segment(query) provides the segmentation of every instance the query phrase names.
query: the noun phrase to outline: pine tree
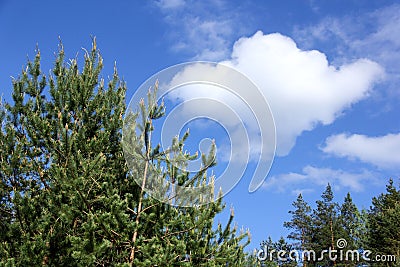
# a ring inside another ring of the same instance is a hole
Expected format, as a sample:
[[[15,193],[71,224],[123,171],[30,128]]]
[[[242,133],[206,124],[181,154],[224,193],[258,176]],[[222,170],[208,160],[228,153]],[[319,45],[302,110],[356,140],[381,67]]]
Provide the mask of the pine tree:
[[[343,203],[340,208],[340,218],[342,227],[344,231],[345,236],[340,237],[346,239],[348,248],[353,249],[358,249],[362,247],[361,239],[363,232],[362,228],[365,223],[362,216],[357,207],[354,203],[351,197],[350,193],[347,193]]]
[[[244,261],[242,265],[240,266],[247,267],[265,267],[265,263],[262,263],[259,259],[257,255],[259,250],[255,249],[251,252],[248,252]]]
[[[285,256],[281,257],[282,259],[277,258],[277,262],[278,266],[287,267],[292,267],[297,266],[297,260],[298,254],[291,254],[292,251],[295,251],[293,246],[286,241],[284,237],[280,237],[280,238],[274,245],[274,249],[277,251],[285,251]]]
[[[374,258],[375,255],[395,255],[398,262],[390,262],[374,263],[374,266],[398,266],[400,257],[400,226],[398,222],[400,215],[400,189],[397,189],[391,178],[386,188],[386,193],[383,193],[377,197],[373,197],[372,204],[368,216],[366,248],[373,251],[374,255],[369,258]]]
[[[341,231],[338,216],[338,204],[333,201],[334,196],[330,184],[328,184],[325,190],[322,194],[322,200],[316,201],[317,206],[313,213],[313,219],[312,224],[314,225],[312,241],[312,247],[317,253],[317,255],[324,250],[329,250],[327,249],[336,250],[336,242],[340,237]],[[337,263],[326,258],[322,263],[328,266],[331,266]],[[318,264],[322,264],[319,261]]]
[[[311,249],[311,243],[310,245],[312,233],[311,220],[311,208],[303,198],[301,194],[299,194],[296,201],[292,203],[294,210],[289,212],[292,216],[292,220],[288,222],[284,222],[284,227],[288,228],[293,230],[288,236],[288,238],[297,241],[293,244],[296,249],[300,251],[303,251],[307,249]],[[303,266],[307,265],[307,261],[303,261]]]
[[[277,265],[276,261],[277,263],[276,255],[270,253],[275,248],[275,244],[270,236],[265,240],[260,243],[260,249],[257,253],[258,259],[262,267],[270,267],[275,266]]]
[[[0,132],[0,175],[1,179],[0,196],[1,233],[0,238],[0,265],[35,266],[233,266],[244,261],[245,232],[238,234],[236,228],[232,227],[233,211],[225,226],[220,224],[214,229],[214,216],[224,208],[221,197],[205,205],[190,208],[179,208],[150,197],[136,182],[137,178],[148,182],[175,177],[177,183],[196,185],[209,181],[208,169],[215,164],[213,150],[207,155],[202,155],[206,167],[192,177],[185,170],[173,166],[182,166],[194,157],[183,151],[183,144],[188,135],[174,139],[168,153],[152,145],[151,134],[154,130],[152,121],[163,115],[164,106],[154,101],[139,104],[140,110],[136,113],[124,114],[126,84],[120,80],[116,69],[108,82],[101,78],[103,60],[99,53],[94,39],[91,51],[85,53],[83,68],[79,68],[77,59],[65,60],[64,50],[61,44],[52,73],[48,77],[40,70],[40,52],[38,51],[33,62],[29,61],[19,77],[13,80],[13,104],[7,104],[0,114],[5,123]],[[134,119],[135,123],[127,126],[137,127],[129,142],[136,153],[130,162],[135,168],[128,169],[121,141],[124,129],[123,116],[127,119]],[[149,100],[154,99],[154,91],[149,91]],[[146,166],[153,171],[146,173]]]
[[[290,244],[286,241],[284,237],[280,237],[279,241],[273,242],[272,237],[268,237],[268,239],[260,243],[260,247],[263,253],[259,254],[263,258],[261,262],[261,266],[273,266],[292,267],[297,266],[297,259],[299,255],[291,254],[292,251],[294,251],[294,246]]]
[[[364,228],[365,222],[362,215],[359,211],[357,207],[353,202],[350,193],[347,193],[343,203],[340,208],[340,214],[339,218],[341,226],[342,232],[340,238],[346,239],[346,247],[342,249],[351,250],[358,250],[363,248],[362,240],[364,232]],[[346,266],[353,266],[355,262],[347,261],[343,260]]]

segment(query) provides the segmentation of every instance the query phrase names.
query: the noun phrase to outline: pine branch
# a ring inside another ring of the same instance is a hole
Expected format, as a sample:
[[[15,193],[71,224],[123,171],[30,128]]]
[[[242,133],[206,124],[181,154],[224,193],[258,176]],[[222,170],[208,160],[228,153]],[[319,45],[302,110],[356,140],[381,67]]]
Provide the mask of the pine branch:
[[[149,166],[149,162],[148,160],[150,152],[150,147],[151,133],[150,128],[146,128],[144,133],[147,138],[148,138],[146,148],[146,158],[144,170],[143,178],[140,195],[135,223],[136,227],[132,237],[132,245],[129,260],[130,267],[131,266],[133,266],[133,262],[135,257],[136,238],[137,239],[139,225],[142,212],[142,205],[144,194],[145,185],[146,185],[147,174]],[[147,121],[146,120],[146,125],[152,124]]]

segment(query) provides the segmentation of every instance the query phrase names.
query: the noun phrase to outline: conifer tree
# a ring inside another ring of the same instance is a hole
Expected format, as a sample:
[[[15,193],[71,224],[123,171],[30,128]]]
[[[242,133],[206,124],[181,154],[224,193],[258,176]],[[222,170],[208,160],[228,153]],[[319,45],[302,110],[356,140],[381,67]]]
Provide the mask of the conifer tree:
[[[119,77],[116,68],[108,82],[101,78],[103,63],[94,38],[92,49],[84,54],[84,64],[80,69],[77,59],[65,60],[64,50],[61,44],[51,75],[47,76],[42,73],[40,66],[41,52],[37,51],[34,61],[29,61],[19,77],[13,80],[13,103],[5,105],[0,114],[5,123],[0,132],[0,176],[1,180],[0,193],[0,265],[19,266],[234,266],[243,262],[246,232],[238,234],[236,228],[232,227],[233,211],[226,225],[219,224],[214,230],[214,216],[224,208],[221,198],[204,205],[193,208],[178,208],[150,197],[135,181],[135,175],[146,181],[174,177],[183,185],[190,180],[194,186],[208,180],[208,169],[215,164],[212,150],[209,155],[203,155],[205,167],[192,177],[184,169],[176,170],[171,162],[179,159],[181,166],[194,157],[183,152],[183,144],[188,135],[173,140],[169,151],[173,151],[174,158],[167,158],[167,153],[158,150],[151,141],[152,121],[163,115],[164,105],[155,102],[141,103],[139,111],[133,114],[124,114],[126,85]],[[122,145],[123,119],[136,118],[139,131],[133,131],[129,144],[134,145],[136,153],[130,162],[135,168],[128,169]],[[146,166],[151,166],[153,173],[146,175]],[[154,91],[149,91],[149,99],[153,99]]]
[[[346,239],[346,246],[342,249],[349,250],[358,250],[363,248],[362,238],[365,233],[365,223],[363,215],[359,211],[357,207],[353,202],[350,193],[347,193],[343,203],[340,208],[340,214],[339,218],[342,230],[339,238]],[[348,259],[349,260],[342,259],[345,266],[353,266],[355,263]]]
[[[260,262],[261,266],[266,267],[273,266],[292,267],[297,266],[297,262],[298,254],[291,254],[292,251],[294,251],[294,246],[286,241],[284,237],[280,237],[279,241],[274,242],[270,236],[267,240],[261,242],[260,247],[263,253],[259,254],[262,258]]]
[[[275,266],[277,265],[276,260],[276,256],[270,253],[273,249],[274,251],[275,244],[270,236],[268,238],[260,243],[260,249],[261,250],[257,251],[257,256],[261,266],[266,267],[270,267]]]
[[[350,193],[347,193],[343,203],[340,208],[340,217],[341,225],[344,231],[341,237],[342,238],[346,239],[347,243],[347,249],[357,249],[362,248],[362,242],[361,242],[363,231],[363,226],[365,223],[362,216],[357,207],[354,203],[351,197]]]
[[[276,261],[278,265],[278,266],[285,267],[293,267],[297,266],[297,259],[299,255],[297,254],[291,254],[292,251],[295,251],[293,245],[288,243],[282,235],[278,241],[274,243],[274,249],[277,251],[284,251],[285,253],[284,255],[279,258],[280,255],[277,255]]]
[[[303,198],[301,193],[299,194],[295,202],[291,203],[294,208],[296,208],[288,213],[292,215],[292,220],[288,222],[284,222],[284,227],[288,228],[293,230],[289,233],[288,238],[295,241],[294,246],[300,252],[311,248],[312,227],[311,222],[311,208]],[[303,259],[303,266],[307,266],[307,262],[306,259]]]
[[[313,217],[312,223],[314,227],[313,232],[312,248],[318,253],[328,249],[335,250],[336,246],[336,242],[340,237],[341,231],[338,216],[338,204],[333,201],[334,196],[330,184],[328,184],[325,190],[321,195],[322,199],[317,201],[316,202],[317,206],[313,213],[312,219]],[[329,266],[335,265],[336,263],[326,258],[322,263]],[[319,261],[318,264],[321,264]]]
[[[367,229],[368,230],[366,244],[366,248],[373,251],[374,255],[370,257],[372,258],[376,255],[394,255],[398,261],[394,262],[377,262],[373,264],[376,266],[398,266],[400,258],[400,225],[398,221],[400,217],[400,189],[397,189],[392,179],[391,178],[386,188],[386,193],[383,193],[377,197],[374,197],[372,201],[372,206],[369,211]]]
[[[266,264],[260,261],[257,255],[259,251],[259,249],[255,249],[251,252],[249,252],[247,253],[243,263],[241,266],[246,267],[265,267],[266,265]]]

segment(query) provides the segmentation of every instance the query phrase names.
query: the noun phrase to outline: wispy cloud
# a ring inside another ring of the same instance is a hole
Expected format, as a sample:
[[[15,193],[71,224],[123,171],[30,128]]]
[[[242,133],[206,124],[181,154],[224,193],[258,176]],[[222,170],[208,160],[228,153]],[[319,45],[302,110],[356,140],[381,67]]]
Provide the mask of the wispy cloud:
[[[221,20],[205,19],[198,17],[191,18],[186,18],[183,28],[183,34],[178,42],[171,47],[177,52],[188,52],[193,53],[192,59],[201,60],[219,60],[225,58],[229,51],[229,41],[232,31],[231,22],[228,20]]]
[[[195,1],[191,0],[160,0],[154,2],[164,16],[164,20],[168,26],[167,36],[171,43],[171,49],[175,52],[186,55],[193,60],[211,60],[216,61],[224,59],[229,56],[230,48],[236,38],[242,34],[245,27],[240,13],[236,11],[224,1],[218,0]]]
[[[264,183],[262,187],[265,190],[271,190],[277,192],[289,192],[293,194],[303,193],[312,193],[316,185],[317,186],[323,187],[330,183],[337,190],[345,189],[359,192],[364,190],[366,182],[372,183],[376,183],[376,175],[369,171],[365,170],[356,173],[352,172],[347,172],[340,169],[322,168],[314,167],[309,165],[304,167],[301,173],[296,173],[292,172],[269,177]]]
[[[325,146],[321,148],[324,152],[340,157],[345,157],[351,159],[356,159],[364,162],[369,163],[384,169],[395,169],[400,170],[400,158],[399,154],[400,148],[400,134],[388,134],[384,136],[370,137],[370,136],[355,134],[350,135],[344,134],[339,134],[328,137],[326,140]]]
[[[390,94],[400,96],[398,88],[400,85],[398,71],[400,67],[400,26],[400,4],[394,4],[371,12],[362,14],[358,16],[328,17],[324,18],[320,23],[304,28],[296,28],[294,32],[295,38],[301,45],[308,48],[315,47],[315,45],[322,45],[329,48],[334,55],[335,53],[337,62],[344,62],[351,60],[355,57],[366,57],[377,62],[384,67],[388,75],[388,79],[392,81],[389,90]]]
[[[173,9],[175,9],[183,7],[185,4],[185,0],[160,0],[155,2],[158,7],[162,10],[166,12],[170,11]]]

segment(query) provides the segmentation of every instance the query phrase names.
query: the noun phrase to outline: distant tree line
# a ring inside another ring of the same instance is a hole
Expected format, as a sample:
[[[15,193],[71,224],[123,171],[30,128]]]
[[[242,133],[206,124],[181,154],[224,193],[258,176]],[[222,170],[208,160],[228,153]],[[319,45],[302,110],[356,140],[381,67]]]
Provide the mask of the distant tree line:
[[[300,193],[293,203],[293,210],[289,211],[292,219],[282,225],[290,231],[286,240],[283,236],[276,242],[269,238],[261,243],[258,256],[252,255],[253,266],[315,266],[400,266],[400,189],[395,186],[391,178],[385,192],[372,199],[372,206],[367,210],[359,210],[348,193],[341,205],[335,202],[331,186],[328,184],[320,199],[316,203],[316,208],[312,209]],[[278,256],[280,250],[285,251],[286,254]],[[295,251],[290,256],[289,251]],[[331,250],[331,256],[328,255]]]

